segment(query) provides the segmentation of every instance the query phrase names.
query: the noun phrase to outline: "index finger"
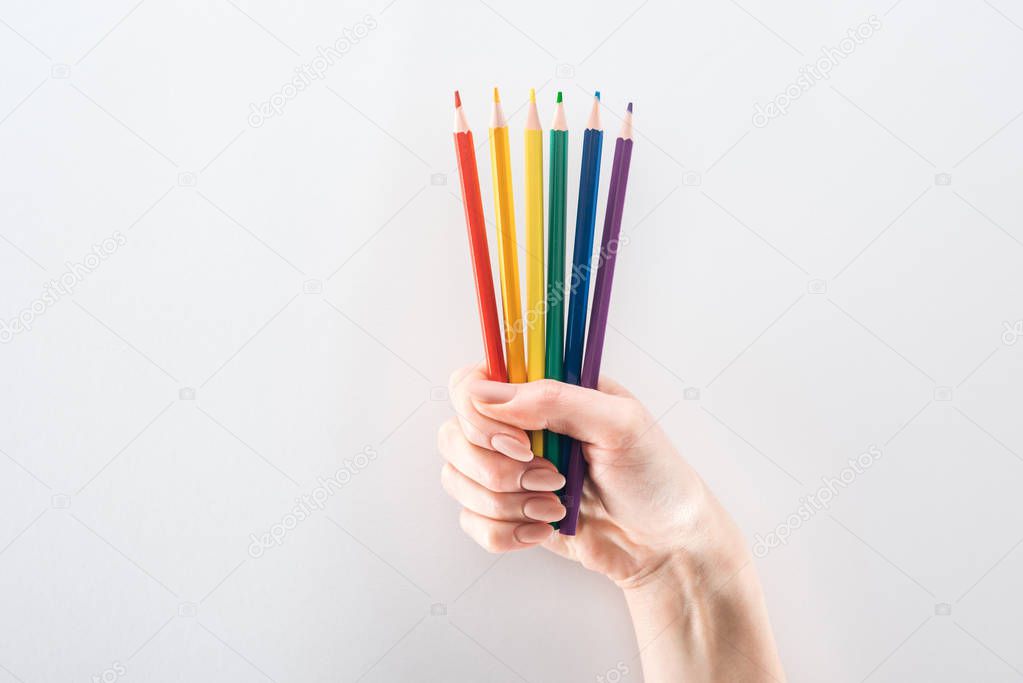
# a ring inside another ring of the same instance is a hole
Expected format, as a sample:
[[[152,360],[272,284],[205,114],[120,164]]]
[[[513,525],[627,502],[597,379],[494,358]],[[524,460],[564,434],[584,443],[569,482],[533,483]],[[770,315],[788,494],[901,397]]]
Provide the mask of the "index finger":
[[[481,414],[469,396],[468,388],[474,380],[488,379],[482,364],[467,367],[452,373],[449,383],[449,395],[463,433],[468,441],[479,447],[500,452],[504,455],[518,461],[527,462],[533,459],[529,438],[525,431]]]

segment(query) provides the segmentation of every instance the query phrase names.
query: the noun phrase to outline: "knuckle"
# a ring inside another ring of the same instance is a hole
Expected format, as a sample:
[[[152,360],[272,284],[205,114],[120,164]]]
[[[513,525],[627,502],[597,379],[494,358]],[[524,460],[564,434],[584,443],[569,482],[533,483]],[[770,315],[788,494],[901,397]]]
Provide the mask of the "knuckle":
[[[437,451],[443,454],[445,453],[447,443],[446,426],[447,422],[441,424],[437,431],[436,442]]]
[[[455,370],[451,373],[448,380],[448,387],[449,395],[454,401],[456,394],[460,392],[461,388],[465,383],[468,378],[472,376],[473,372],[473,367],[466,367]]]
[[[563,385],[559,382],[553,380],[545,379],[539,382],[539,393],[540,399],[545,406],[550,406],[558,403],[562,400],[564,392]]]
[[[440,481],[443,489],[450,495],[452,494],[451,487],[454,469],[449,463],[445,463],[441,468],[440,477]]]
[[[621,416],[622,424],[624,428],[619,436],[621,441],[620,445],[628,445],[641,435],[647,429],[650,422],[650,418],[646,410],[638,401],[632,400],[628,400],[624,402],[621,411]]]
[[[448,384],[449,394],[453,393],[461,379],[463,371],[459,369],[452,372],[449,376],[448,380]]]
[[[438,449],[442,454],[446,454],[454,442],[454,437],[458,429],[457,422],[453,417],[441,424],[438,430],[437,437],[437,445]]]

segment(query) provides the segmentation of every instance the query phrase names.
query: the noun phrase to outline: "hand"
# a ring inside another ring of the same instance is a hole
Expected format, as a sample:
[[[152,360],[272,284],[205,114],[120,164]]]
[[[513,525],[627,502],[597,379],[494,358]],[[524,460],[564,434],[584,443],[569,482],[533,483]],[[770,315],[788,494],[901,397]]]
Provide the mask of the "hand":
[[[638,400],[617,383],[602,377],[597,391],[547,380],[515,385],[488,381],[481,367],[470,367],[451,375],[450,394],[457,415],[439,428],[438,443],[443,458],[442,485],[461,506],[461,528],[489,552],[503,552],[541,546],[609,577],[624,589],[641,649],[647,680],[781,680],[784,675],[778,660],[759,583],[749,550],[733,521]],[[588,466],[576,536],[559,535],[547,523],[561,519],[566,511],[554,493],[566,483],[550,462],[532,455],[526,430],[547,429],[580,440]]]
[[[738,537],[726,515],[708,515],[708,511],[720,512],[701,479],[678,453],[643,405],[620,385],[602,377],[599,392],[548,380],[519,385],[487,381],[481,368],[469,368],[452,375],[450,394],[458,416],[440,427],[439,448],[447,461],[441,474],[445,490],[463,506],[461,521],[466,532],[489,551],[499,552],[522,549],[541,544],[558,554],[575,560],[626,587],[638,585],[691,546],[705,544],[711,536],[720,544],[723,532]],[[556,534],[546,522],[560,520],[566,511],[553,493],[565,483],[548,460],[533,458],[525,430],[546,429],[581,440],[589,469],[581,503],[580,522],[575,537]]]

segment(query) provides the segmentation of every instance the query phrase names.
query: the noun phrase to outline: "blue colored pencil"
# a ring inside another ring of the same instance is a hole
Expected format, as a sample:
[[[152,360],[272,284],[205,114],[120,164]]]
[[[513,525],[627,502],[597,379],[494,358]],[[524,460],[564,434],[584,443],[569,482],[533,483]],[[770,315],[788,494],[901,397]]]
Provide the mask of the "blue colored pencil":
[[[599,109],[600,95],[599,90],[595,95],[584,135],[573,253],[573,264],[569,279],[570,297],[566,335],[564,369],[565,382],[578,384],[581,374],[591,266],[597,208],[603,132],[601,126]]]
[[[603,133],[600,118],[600,94],[598,90],[595,95],[583,139],[583,147],[574,241],[572,270],[568,279],[570,295],[566,333],[564,367],[565,383],[579,384],[582,368],[591,265],[597,207]],[[562,448],[562,453],[568,453],[569,439],[564,438]],[[563,500],[566,507],[571,508],[577,501]]]

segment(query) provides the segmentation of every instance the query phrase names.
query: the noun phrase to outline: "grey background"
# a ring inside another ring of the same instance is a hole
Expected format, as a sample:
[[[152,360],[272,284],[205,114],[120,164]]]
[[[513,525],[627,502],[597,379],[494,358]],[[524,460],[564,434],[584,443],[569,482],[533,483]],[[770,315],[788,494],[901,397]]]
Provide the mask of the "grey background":
[[[450,133],[452,88],[460,87],[479,142],[484,142],[490,86],[501,85],[516,138],[528,87],[537,87],[545,124],[556,89],[564,89],[572,132],[570,193],[576,186],[579,135],[592,89],[603,89],[607,127],[614,133],[626,101],[635,100],[638,132],[604,369],[637,392],[752,538],[774,530],[849,459],[877,445],[883,456],[758,563],[787,672],[796,681],[1008,681],[1023,678],[1021,599],[1023,346],[1004,330],[1022,318],[1023,9],[1009,1],[587,3],[588,11],[555,3],[291,2],[0,2],[0,317],[9,322],[100,241],[120,230],[127,242],[0,349],[0,681],[109,681],[543,681],[640,680],[637,651],[622,600],[610,583],[541,551],[494,558],[461,536],[454,505],[440,492],[434,430],[448,414],[447,374],[481,355]],[[260,127],[249,126],[250,104],[265,101],[326,45],[369,15],[377,26],[327,72]],[[873,14],[883,26],[766,127],[752,125],[753,107],[784,91],[813,60]],[[264,534],[305,494],[368,446],[376,455],[327,504],[257,559],[248,554],[251,534]],[[486,148],[479,157],[490,209]]]

